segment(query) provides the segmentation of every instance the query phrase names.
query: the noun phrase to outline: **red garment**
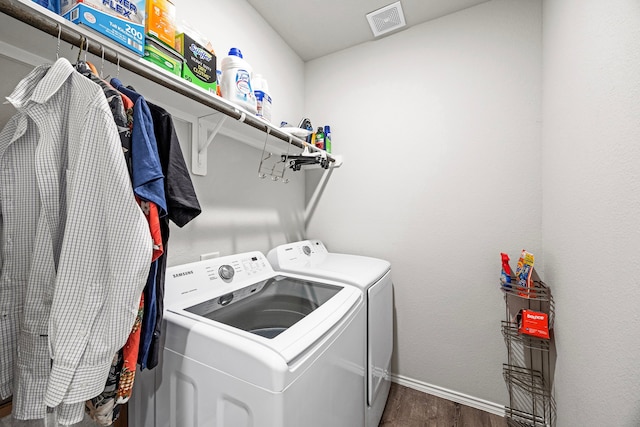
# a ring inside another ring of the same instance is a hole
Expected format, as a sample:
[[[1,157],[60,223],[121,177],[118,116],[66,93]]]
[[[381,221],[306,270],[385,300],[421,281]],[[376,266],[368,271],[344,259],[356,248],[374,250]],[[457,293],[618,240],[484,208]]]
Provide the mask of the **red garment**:
[[[125,110],[132,110],[134,106],[134,104],[132,100],[125,95],[121,93],[120,93],[124,106]]]
[[[131,395],[133,387],[140,344],[144,306],[144,292],[140,299],[138,314],[128,339],[123,349],[123,366],[120,375],[116,397],[116,404],[122,404],[127,402]],[[160,227],[160,220],[157,206],[155,203],[143,200],[136,196],[136,200],[145,216],[148,222],[153,245],[152,263],[164,253]]]
[[[149,201],[143,200],[136,196],[136,199],[148,222],[153,244],[152,262],[162,255],[164,251],[160,227],[160,219],[157,205],[154,203]]]

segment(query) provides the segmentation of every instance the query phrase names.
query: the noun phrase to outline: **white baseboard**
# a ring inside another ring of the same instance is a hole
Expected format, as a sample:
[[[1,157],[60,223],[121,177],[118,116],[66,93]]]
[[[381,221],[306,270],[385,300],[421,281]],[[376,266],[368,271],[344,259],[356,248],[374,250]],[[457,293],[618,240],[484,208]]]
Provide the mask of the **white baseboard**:
[[[391,381],[400,385],[404,386],[429,394],[471,407],[503,417],[505,414],[505,407],[501,405],[451,390],[399,375],[391,374]]]

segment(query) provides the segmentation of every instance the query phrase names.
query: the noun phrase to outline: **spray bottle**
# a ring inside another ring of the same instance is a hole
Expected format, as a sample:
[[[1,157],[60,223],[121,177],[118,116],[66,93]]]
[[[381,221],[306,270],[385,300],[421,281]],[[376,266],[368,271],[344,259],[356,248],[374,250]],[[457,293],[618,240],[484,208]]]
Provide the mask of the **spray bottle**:
[[[500,280],[503,287],[511,288],[511,270],[509,264],[509,256],[505,253],[501,253],[502,267],[501,276]]]

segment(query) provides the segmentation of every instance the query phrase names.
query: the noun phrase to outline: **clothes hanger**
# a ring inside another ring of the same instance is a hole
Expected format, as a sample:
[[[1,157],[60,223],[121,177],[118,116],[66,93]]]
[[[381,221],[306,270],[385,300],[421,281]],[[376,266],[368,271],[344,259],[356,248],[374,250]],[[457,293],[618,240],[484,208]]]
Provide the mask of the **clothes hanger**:
[[[267,174],[263,172],[263,162],[267,160],[272,156],[272,152],[267,152],[268,155],[265,158],[265,156],[267,141],[269,137],[271,131],[272,130],[268,127],[267,126],[265,139],[259,165],[258,172],[258,177],[262,179],[266,178]]]
[[[61,41],[61,35],[62,27],[59,23],[57,24],[58,30],[57,44],[56,51],[56,62],[59,58],[59,54]]]
[[[285,183],[285,184],[289,183],[289,179],[284,177],[287,169],[287,161],[288,163],[290,149],[293,143],[291,136],[289,136],[288,141],[287,150],[286,154],[281,157],[281,161],[277,163],[282,163],[282,169],[280,177],[281,182]],[[277,181],[277,176],[275,180]]]
[[[80,58],[83,50],[84,43],[86,39],[83,35],[81,38],[81,42],[79,48],[78,55],[76,61],[76,63],[80,62]],[[86,55],[85,58],[86,60]]]
[[[266,178],[268,174],[273,181],[280,181],[284,183],[288,183],[289,179],[284,177],[287,169],[287,162],[289,158],[289,151],[292,144],[291,136],[289,139],[286,154],[281,155],[281,159],[273,162],[270,168],[265,162],[273,156],[273,153],[266,151],[267,142],[272,129],[267,126],[265,139],[258,170],[258,177],[262,179]],[[281,163],[282,165],[281,169],[277,168]]]
[[[117,60],[117,70],[115,78],[118,78],[120,69],[120,57],[118,52],[115,52]],[[104,61],[104,49],[102,52],[102,64],[100,73],[101,77],[103,73]],[[111,79],[111,75],[107,73],[107,76],[101,78],[106,81],[109,82]]]
[[[105,61],[104,54],[104,47],[105,46],[101,45],[101,65],[100,70],[99,77],[103,78],[104,62]]]

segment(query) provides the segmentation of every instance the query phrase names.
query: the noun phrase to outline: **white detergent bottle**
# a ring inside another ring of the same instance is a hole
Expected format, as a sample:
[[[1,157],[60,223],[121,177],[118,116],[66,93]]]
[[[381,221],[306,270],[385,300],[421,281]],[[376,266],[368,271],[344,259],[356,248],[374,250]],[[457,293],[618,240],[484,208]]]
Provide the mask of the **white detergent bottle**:
[[[270,122],[271,120],[271,116],[272,100],[270,96],[267,81],[259,74],[254,74],[252,82],[257,104],[257,116],[262,118]]]
[[[251,66],[244,60],[240,49],[235,48],[231,48],[228,56],[222,59],[221,66],[221,93],[222,97],[244,108],[248,111],[254,114],[257,112],[256,98],[251,84],[252,72]]]

